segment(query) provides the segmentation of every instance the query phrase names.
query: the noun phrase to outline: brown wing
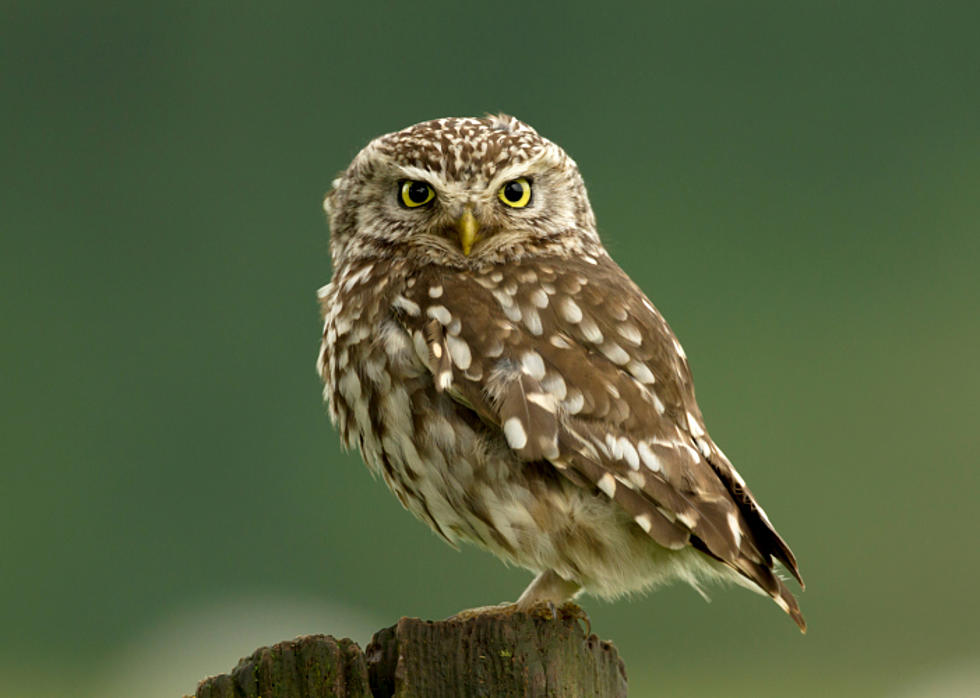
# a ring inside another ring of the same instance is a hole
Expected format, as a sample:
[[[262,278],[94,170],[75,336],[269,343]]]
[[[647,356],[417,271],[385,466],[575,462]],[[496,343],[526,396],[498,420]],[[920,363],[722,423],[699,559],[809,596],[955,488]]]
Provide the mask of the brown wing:
[[[619,267],[608,257],[578,260],[535,259],[532,266],[498,266],[478,274],[431,269],[404,293],[411,311],[402,318],[424,350],[437,387],[450,392],[489,423],[500,427],[511,448],[525,461],[548,460],[575,482],[596,487],[624,508],[655,541],[673,550],[689,545],[726,564],[759,586],[805,628],[797,602],[772,570],[774,556],[800,580],[795,559],[732,466],[706,433],[683,350],[660,314]]]

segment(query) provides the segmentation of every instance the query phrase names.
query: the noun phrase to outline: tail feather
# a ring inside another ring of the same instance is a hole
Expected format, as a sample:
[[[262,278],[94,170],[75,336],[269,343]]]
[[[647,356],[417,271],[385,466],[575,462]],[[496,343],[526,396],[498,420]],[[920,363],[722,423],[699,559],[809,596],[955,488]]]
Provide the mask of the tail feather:
[[[796,599],[783,582],[774,572],[771,568],[751,561],[745,558],[739,558],[731,565],[735,570],[758,586],[779,606],[789,615],[797,625],[802,633],[806,633],[807,626],[798,603]]]

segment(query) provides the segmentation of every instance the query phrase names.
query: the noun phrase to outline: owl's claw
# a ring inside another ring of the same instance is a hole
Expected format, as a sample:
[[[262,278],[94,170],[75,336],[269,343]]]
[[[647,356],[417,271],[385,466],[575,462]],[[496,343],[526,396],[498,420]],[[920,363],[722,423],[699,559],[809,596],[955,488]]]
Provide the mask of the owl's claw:
[[[570,617],[580,622],[584,622],[586,626],[585,631],[586,636],[591,635],[591,620],[588,614],[583,608],[572,602],[566,602],[560,609],[564,617]]]
[[[585,635],[591,634],[591,621],[587,612],[577,604],[569,601],[559,605],[551,601],[545,601],[524,608],[523,611],[534,617],[555,621],[570,619],[585,623]]]

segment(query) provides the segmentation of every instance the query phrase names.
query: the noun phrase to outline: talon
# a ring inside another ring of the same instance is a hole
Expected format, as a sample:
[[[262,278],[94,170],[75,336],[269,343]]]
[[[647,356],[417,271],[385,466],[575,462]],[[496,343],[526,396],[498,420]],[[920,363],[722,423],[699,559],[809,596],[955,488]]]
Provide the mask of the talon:
[[[587,612],[580,606],[572,602],[566,602],[560,609],[563,615],[570,617],[578,621],[582,621],[586,624],[585,633],[587,636],[592,634],[591,627],[591,620]]]

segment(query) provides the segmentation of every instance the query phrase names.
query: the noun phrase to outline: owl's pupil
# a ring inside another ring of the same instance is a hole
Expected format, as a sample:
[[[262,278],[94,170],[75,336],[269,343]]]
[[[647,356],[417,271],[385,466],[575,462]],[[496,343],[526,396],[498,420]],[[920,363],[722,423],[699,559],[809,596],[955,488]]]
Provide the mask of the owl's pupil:
[[[518,202],[522,198],[524,191],[523,185],[517,181],[512,181],[507,183],[504,189],[504,195],[507,200],[511,202]]]
[[[419,204],[424,203],[428,197],[429,191],[428,185],[421,182],[413,182],[408,186],[407,194],[410,201]]]

